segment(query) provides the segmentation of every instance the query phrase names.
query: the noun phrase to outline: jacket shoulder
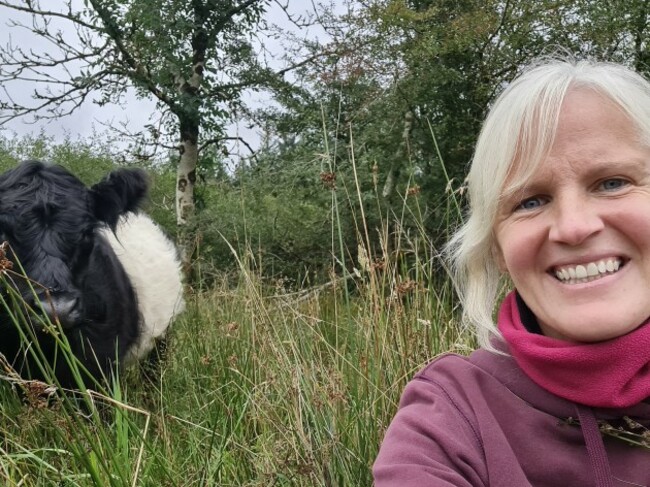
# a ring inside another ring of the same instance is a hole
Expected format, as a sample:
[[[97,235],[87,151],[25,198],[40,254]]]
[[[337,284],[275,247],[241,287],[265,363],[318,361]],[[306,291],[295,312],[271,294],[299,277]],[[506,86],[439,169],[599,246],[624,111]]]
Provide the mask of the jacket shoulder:
[[[415,374],[412,380],[430,382],[445,390],[466,389],[473,382],[487,382],[491,383],[495,386],[502,382],[502,378],[495,376],[494,370],[490,367],[485,367],[485,361],[493,362],[505,358],[494,356],[489,352],[480,351],[484,354],[481,363],[474,360],[477,351],[468,356],[459,355],[452,353],[447,353],[436,358]]]
[[[472,486],[487,485],[487,476],[482,439],[477,427],[476,420],[467,401],[463,396],[462,380],[474,366],[462,355],[447,354],[437,358],[416,374],[404,389],[398,411],[387,431],[374,467],[375,486],[395,485],[414,486],[435,484],[442,486]]]

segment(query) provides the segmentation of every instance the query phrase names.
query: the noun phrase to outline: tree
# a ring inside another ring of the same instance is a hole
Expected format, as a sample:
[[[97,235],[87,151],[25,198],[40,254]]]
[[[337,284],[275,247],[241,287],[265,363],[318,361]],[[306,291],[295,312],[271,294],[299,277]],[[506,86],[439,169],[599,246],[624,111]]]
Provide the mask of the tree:
[[[43,42],[43,50],[26,50],[11,44],[0,48],[0,82],[7,96],[0,103],[0,123],[22,116],[30,115],[36,118],[55,118],[72,112],[96,93],[100,93],[99,104],[118,103],[129,87],[134,88],[138,96],[154,98],[161,117],[148,127],[147,140],[164,144],[175,133],[178,143],[174,145],[180,156],[177,168],[176,195],[177,225],[185,234],[195,212],[194,189],[199,152],[212,144],[223,145],[228,138],[225,132],[227,124],[242,106],[242,93],[246,90],[283,86],[282,77],[291,67],[276,72],[261,62],[253,42],[267,27],[262,16],[273,2],[287,13],[287,7],[276,0],[85,0],[82,6],[76,0],[67,0],[62,10],[43,9],[38,0],[1,0],[0,8],[31,15],[31,26],[13,21],[12,26],[30,28]],[[31,82],[45,87],[34,89],[32,105],[14,101],[6,87],[15,82]]]

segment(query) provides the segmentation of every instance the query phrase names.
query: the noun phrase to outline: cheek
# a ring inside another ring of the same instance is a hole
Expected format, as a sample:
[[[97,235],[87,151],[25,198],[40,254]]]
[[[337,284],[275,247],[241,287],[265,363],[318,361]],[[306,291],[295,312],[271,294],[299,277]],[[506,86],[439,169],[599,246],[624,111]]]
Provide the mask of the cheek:
[[[522,225],[511,225],[506,228],[499,229],[496,233],[497,246],[495,250],[495,259],[501,271],[510,275],[512,279],[516,282],[521,275],[536,268],[540,259],[542,251],[542,242],[538,234],[529,228],[526,228]]]
[[[607,226],[615,244],[615,248],[626,254],[633,259],[639,259],[643,267],[650,268],[650,205],[629,205],[625,208],[616,208],[617,212],[611,212],[605,217]]]
[[[643,215],[633,215],[629,213],[622,213],[615,215],[610,219],[612,227],[629,240],[642,248],[646,248],[650,247],[650,215],[650,208],[648,208],[648,213]]]

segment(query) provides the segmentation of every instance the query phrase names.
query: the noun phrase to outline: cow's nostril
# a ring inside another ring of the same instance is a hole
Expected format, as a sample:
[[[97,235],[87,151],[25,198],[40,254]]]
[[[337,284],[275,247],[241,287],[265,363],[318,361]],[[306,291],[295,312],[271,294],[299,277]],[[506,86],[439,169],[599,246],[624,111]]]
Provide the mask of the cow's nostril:
[[[81,300],[74,293],[56,293],[44,296],[39,299],[43,308],[53,322],[58,321],[64,329],[75,327],[80,321],[82,317],[81,306]]]

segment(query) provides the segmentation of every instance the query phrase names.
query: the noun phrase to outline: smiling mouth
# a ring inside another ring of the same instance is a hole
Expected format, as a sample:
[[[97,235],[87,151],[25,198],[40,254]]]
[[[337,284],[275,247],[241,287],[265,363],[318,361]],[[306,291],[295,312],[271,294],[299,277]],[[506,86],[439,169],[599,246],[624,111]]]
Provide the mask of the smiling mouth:
[[[625,264],[622,258],[615,257],[573,266],[567,266],[555,267],[551,272],[560,282],[567,284],[580,284],[594,281],[615,273],[619,271]]]

